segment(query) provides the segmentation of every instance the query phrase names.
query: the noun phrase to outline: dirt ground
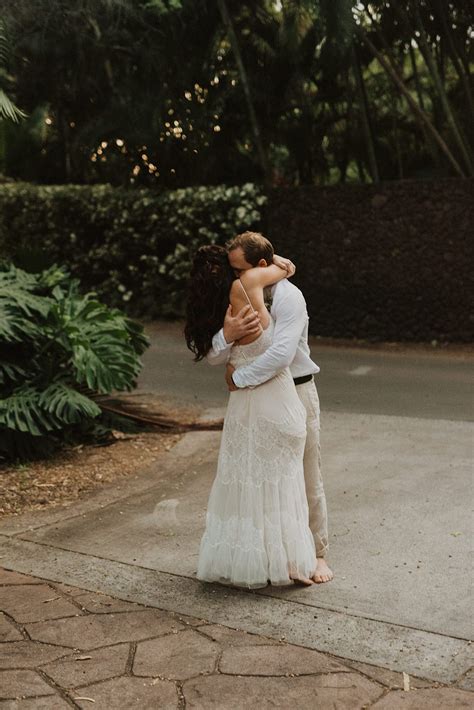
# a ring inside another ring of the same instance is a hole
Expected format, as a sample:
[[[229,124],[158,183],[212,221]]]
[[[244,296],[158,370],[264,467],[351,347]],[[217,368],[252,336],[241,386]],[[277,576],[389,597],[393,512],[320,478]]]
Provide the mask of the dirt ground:
[[[105,446],[79,445],[61,452],[52,459],[38,461],[0,468],[0,516],[16,515],[28,510],[59,506],[77,499],[86,493],[111,481],[129,476],[153,463],[160,453],[173,447],[180,438],[181,434],[156,433],[124,434],[114,432],[115,441],[111,445]]]

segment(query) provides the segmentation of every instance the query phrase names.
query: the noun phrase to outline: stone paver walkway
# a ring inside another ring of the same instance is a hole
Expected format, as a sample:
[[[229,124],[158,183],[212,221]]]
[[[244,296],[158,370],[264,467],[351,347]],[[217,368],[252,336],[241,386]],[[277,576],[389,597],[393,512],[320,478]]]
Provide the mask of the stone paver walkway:
[[[144,606],[6,570],[0,569],[0,709],[5,710],[21,709],[56,710],[72,707],[117,710],[132,708],[160,710],[211,709],[227,710],[305,707],[356,710],[370,707],[382,710],[444,708],[474,708],[473,677],[466,674],[456,687],[442,685],[369,665],[341,660],[332,656],[277,640],[232,629],[198,619]]]

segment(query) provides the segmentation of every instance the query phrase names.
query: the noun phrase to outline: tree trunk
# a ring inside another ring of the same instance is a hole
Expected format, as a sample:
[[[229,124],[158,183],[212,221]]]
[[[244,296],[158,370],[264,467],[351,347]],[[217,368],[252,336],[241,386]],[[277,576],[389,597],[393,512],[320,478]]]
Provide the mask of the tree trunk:
[[[425,110],[424,102],[421,84],[418,71],[414,50],[410,41],[409,46],[409,51],[414,80],[415,86],[419,104],[422,110]]]
[[[445,12],[443,0],[436,0],[437,11],[440,17],[452,62],[463,86],[467,104],[469,108],[471,119],[474,123],[474,101],[471,89],[470,80],[470,76],[465,72],[462,61],[459,56]]]
[[[465,178],[465,173],[436,129],[425,112],[421,109],[413,98],[410,92],[396,70],[392,65],[375,46],[361,27],[357,26],[356,29],[361,39],[366,45],[392,80],[404,97],[417,120],[424,126],[432,136],[454,169],[457,175]]]
[[[409,44],[409,52],[417,96],[419,104],[422,110],[425,111],[423,92],[417,65],[416,64],[416,58],[414,50],[410,42]],[[438,147],[431,136],[427,131],[425,125],[421,125],[422,129],[423,135],[435,165],[439,168],[440,166],[440,157]]]
[[[252,98],[248,79],[242,58],[238,41],[230,15],[227,7],[226,0],[217,0],[217,4],[231,45],[242,85],[248,110],[249,118],[260,163],[266,185],[270,185],[270,178],[268,162],[263,143],[261,133]]]
[[[104,69],[111,91],[115,94],[115,84],[112,66],[110,59],[106,57],[104,60]],[[98,23],[94,17],[86,16],[94,32],[96,40],[100,43],[102,39],[102,33]]]
[[[377,185],[380,181],[375,149],[374,138],[369,113],[367,96],[364,83],[362,71],[356,45],[352,40],[352,60],[353,70],[355,77],[358,97],[359,113],[365,138],[369,167],[373,182]]]
[[[392,131],[394,136],[396,153],[397,165],[398,179],[402,180],[404,176],[403,173],[403,166],[399,132],[398,123],[398,95],[393,93],[392,98]]]

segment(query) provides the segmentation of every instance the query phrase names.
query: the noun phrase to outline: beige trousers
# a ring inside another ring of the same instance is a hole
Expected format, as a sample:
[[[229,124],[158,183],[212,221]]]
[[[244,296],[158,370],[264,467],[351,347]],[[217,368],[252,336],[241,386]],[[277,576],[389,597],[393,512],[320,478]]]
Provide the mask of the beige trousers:
[[[325,557],[328,549],[328,528],[326,499],[321,471],[320,418],[320,403],[314,379],[308,382],[296,386],[297,392],[307,411],[307,436],[304,454],[304,467],[305,485],[309,511],[309,523],[315,542],[317,557],[321,558]]]

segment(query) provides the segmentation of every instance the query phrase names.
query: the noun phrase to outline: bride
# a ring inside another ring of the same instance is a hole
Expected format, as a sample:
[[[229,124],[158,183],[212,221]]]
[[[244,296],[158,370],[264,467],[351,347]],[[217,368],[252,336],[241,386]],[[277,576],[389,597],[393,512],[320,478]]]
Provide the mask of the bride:
[[[240,389],[230,393],[221,440],[216,474],[209,497],[205,531],[201,540],[197,573],[197,579],[249,588],[289,584],[296,582],[310,585],[316,568],[316,555],[313,536],[309,527],[309,518],[303,471],[303,458],[306,434],[306,411],[298,396],[288,367],[272,379],[255,388]],[[249,363],[265,351],[272,342],[274,323],[264,304],[264,288],[288,276],[285,270],[273,264],[243,271],[237,279],[230,267],[225,249],[218,246],[200,247],[195,256],[190,278],[185,335],[187,344],[199,361],[211,349],[212,337],[222,324],[230,303],[234,315],[247,303],[258,313],[260,320],[258,332],[234,343],[229,361],[236,367]]]

